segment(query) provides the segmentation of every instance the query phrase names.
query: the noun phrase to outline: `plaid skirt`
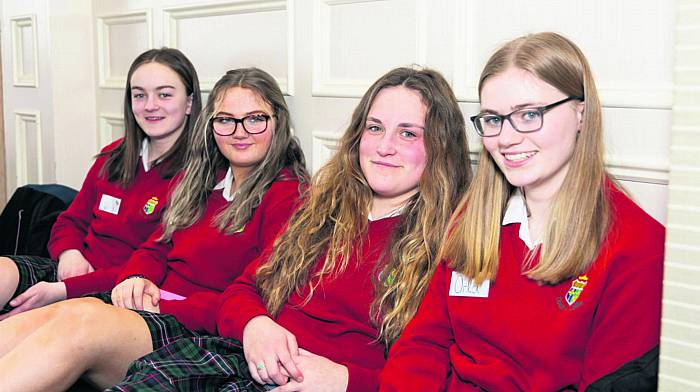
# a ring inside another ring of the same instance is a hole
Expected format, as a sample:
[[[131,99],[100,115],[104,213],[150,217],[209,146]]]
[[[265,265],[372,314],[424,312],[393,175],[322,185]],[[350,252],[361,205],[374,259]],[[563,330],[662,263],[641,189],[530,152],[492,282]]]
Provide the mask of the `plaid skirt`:
[[[199,333],[189,330],[172,315],[159,313],[154,313],[142,310],[131,309],[142,317],[148,326],[152,341],[153,349],[156,350],[173,342],[183,338],[198,337]],[[112,304],[111,295],[111,291],[86,295],[86,297],[94,297],[99,299],[108,304]]]
[[[250,375],[245,359],[241,343],[234,339],[212,336],[202,336],[177,340],[133,362],[128,369],[127,376],[121,383],[106,391],[215,391],[240,392],[244,391],[259,392],[267,391],[274,387],[257,384]]]
[[[15,262],[19,272],[19,280],[17,288],[11,299],[13,299],[40,281],[53,282],[58,282],[57,267],[58,263],[48,258],[37,256],[5,256]],[[10,306],[9,302],[0,310],[0,314],[4,314],[15,308]]]

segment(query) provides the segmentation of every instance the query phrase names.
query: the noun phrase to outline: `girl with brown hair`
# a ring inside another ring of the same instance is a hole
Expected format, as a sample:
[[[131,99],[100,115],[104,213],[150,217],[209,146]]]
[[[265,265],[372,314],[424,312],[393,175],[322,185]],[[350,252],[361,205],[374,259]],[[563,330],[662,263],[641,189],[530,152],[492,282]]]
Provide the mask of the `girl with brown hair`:
[[[415,311],[436,265],[436,255],[450,215],[471,177],[464,121],[456,100],[446,80],[436,72],[428,69],[396,68],[378,79],[362,97],[340,142],[339,150],[316,175],[300,209],[292,217],[285,233],[224,294],[218,314],[217,327],[220,335],[237,339],[217,338],[182,339],[132,364],[130,377],[113,390],[139,389],[144,387],[212,390],[223,385],[234,384],[242,390],[263,388],[262,384],[277,384],[280,391],[308,390],[329,391],[369,391],[377,388],[379,372],[384,363],[386,347],[396,338]]]

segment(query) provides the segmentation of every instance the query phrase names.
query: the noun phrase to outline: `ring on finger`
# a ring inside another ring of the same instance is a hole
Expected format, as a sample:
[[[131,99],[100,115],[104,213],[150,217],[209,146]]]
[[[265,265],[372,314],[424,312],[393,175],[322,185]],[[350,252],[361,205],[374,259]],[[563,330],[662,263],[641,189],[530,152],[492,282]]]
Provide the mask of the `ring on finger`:
[[[259,371],[265,370],[264,369],[264,364],[261,362],[256,365],[256,369]]]

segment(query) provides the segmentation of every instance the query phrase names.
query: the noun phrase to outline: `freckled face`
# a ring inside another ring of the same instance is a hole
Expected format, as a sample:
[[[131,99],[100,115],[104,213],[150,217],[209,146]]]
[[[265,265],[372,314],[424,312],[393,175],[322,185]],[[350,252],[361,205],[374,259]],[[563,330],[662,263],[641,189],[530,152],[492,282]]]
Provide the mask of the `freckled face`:
[[[140,128],[153,140],[175,142],[184,128],[186,117],[191,111],[192,97],[187,95],[185,86],[178,75],[168,66],[155,62],[151,62],[139,66],[132,74],[130,82],[131,86],[131,104],[135,119]]]
[[[361,169],[376,197],[395,200],[397,205],[417,192],[420,179],[426,164],[427,157],[424,143],[425,121],[427,108],[418,92],[401,86],[384,88],[376,96],[370,108],[360,142],[359,152]]]
[[[526,192],[536,192],[551,195],[559,190],[569,168],[576,141],[584,106],[582,102],[575,100],[553,108],[545,113],[542,119],[542,129],[531,133],[521,133],[516,131],[509,121],[504,121],[500,135],[492,137],[483,137],[483,144],[511,185],[524,188]],[[526,71],[516,68],[511,68],[501,74],[495,75],[486,80],[481,90],[481,112],[492,112],[503,115],[524,107],[542,107],[568,97],[564,93]]]
[[[267,121],[267,127],[265,131],[259,134],[248,134],[241,123],[237,124],[235,132],[228,136],[222,136],[214,133],[216,143],[223,155],[227,158],[234,173],[247,173],[264,159],[271,144],[274,130],[276,126],[274,116]],[[252,90],[240,87],[233,87],[227,90],[223,98],[216,109],[214,117],[231,117],[239,119],[249,116],[259,114],[273,116],[272,107],[265,102]]]

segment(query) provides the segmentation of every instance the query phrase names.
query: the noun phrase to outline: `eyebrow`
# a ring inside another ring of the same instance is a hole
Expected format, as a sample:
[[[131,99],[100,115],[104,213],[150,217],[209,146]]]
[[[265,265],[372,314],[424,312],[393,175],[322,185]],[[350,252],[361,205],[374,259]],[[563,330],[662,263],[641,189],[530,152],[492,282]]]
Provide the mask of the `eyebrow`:
[[[424,130],[425,128],[424,126],[412,123],[404,122],[398,124],[399,127],[408,128],[418,128]],[[382,121],[374,117],[368,117],[367,121],[377,122],[376,123],[382,124]]]
[[[160,90],[168,88],[174,89],[177,87],[170,85],[163,85],[155,88],[155,90]],[[141,90],[145,91],[146,90],[142,87],[138,86],[132,86],[131,89],[134,90]]]
[[[545,104],[536,102],[526,102],[528,103],[524,103],[512,106],[511,106],[510,110],[515,111],[525,108],[530,108],[546,106]],[[501,114],[498,111],[490,109],[486,108],[488,109],[483,109],[479,112],[482,113],[487,113],[499,115]]]
[[[256,114],[263,114],[267,115],[267,114],[264,110],[260,109],[261,110],[256,110],[245,113],[243,117]],[[218,116],[222,116],[236,117],[231,113],[223,111],[220,111],[216,113],[215,117]]]

